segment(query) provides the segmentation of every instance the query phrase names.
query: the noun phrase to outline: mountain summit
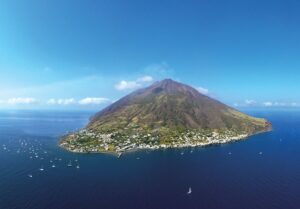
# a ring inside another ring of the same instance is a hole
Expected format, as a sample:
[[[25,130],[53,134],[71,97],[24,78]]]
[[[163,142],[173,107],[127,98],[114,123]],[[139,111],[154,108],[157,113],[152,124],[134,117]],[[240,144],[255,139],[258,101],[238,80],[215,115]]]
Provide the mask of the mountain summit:
[[[236,128],[254,132],[268,125],[265,120],[250,117],[211,98],[202,94],[195,89],[187,85],[169,79],[165,79],[146,88],[138,90],[124,97],[115,103],[106,108],[95,115],[88,127],[96,130],[102,126],[107,126],[107,128],[113,128],[120,125],[126,127],[133,125],[145,126],[149,128],[155,128],[166,127],[171,128],[204,129]]]
[[[251,117],[201,93],[195,89],[189,86],[170,79],[165,79],[150,86],[136,91],[122,98],[93,116],[88,126],[78,133],[72,134],[61,141],[65,145],[72,145],[78,149],[84,147],[85,152],[87,148],[86,144],[94,143],[96,147],[96,152],[103,149],[107,151],[122,151],[127,150],[127,145],[131,149],[141,148],[191,146],[195,146],[206,145],[216,143],[223,143],[234,140],[240,139],[253,134],[265,131],[270,129],[271,124],[264,119]],[[80,144],[84,146],[79,147]]]

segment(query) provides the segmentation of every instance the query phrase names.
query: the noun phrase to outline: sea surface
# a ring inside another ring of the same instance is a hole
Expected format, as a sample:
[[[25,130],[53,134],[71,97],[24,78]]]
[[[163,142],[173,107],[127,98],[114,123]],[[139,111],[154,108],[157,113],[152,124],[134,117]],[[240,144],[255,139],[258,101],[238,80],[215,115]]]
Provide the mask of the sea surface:
[[[172,149],[151,151],[141,151],[124,154],[119,159],[114,156],[106,154],[78,154],[70,153],[61,149],[57,145],[60,136],[83,127],[87,124],[92,112],[0,111],[0,209],[223,209],[295,209],[300,207],[300,111],[281,111],[251,111],[250,114],[268,119],[273,125],[273,131],[253,136],[245,140],[234,143],[203,148]],[[193,192],[187,194],[190,187]]]

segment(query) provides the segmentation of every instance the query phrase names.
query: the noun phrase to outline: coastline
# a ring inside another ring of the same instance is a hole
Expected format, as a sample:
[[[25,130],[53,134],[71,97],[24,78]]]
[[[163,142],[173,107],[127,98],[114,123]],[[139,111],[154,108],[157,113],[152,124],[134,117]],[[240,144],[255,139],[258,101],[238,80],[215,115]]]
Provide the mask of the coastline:
[[[202,144],[182,144],[174,146],[172,145],[166,145],[162,144],[161,146],[157,147],[146,147],[140,148],[138,147],[122,151],[100,150],[102,151],[78,151],[70,149],[62,145],[61,143],[66,136],[62,137],[59,141],[59,142],[58,146],[66,151],[78,154],[106,154],[113,155],[119,158],[122,154],[133,152],[141,151],[145,151],[149,150],[153,151],[154,150],[173,149],[194,148],[196,147],[201,148],[213,146],[218,146],[218,145],[234,143],[240,141],[246,140],[253,136],[260,134],[261,134],[272,131],[272,126],[268,126],[265,130],[263,130],[237,138],[235,137],[230,138],[232,139],[219,139],[219,141],[214,141]]]

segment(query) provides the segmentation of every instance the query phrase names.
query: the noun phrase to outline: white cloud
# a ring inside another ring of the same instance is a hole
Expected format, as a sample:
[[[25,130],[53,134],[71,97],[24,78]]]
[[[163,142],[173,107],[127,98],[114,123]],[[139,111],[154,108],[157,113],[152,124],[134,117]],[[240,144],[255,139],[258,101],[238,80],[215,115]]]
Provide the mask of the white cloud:
[[[46,104],[51,105],[77,105],[75,104],[84,105],[92,105],[92,104],[96,105],[105,103],[110,102],[110,99],[106,98],[104,98],[98,97],[100,98],[93,97],[95,98],[90,97],[86,97],[78,101],[73,98],[57,99],[49,99],[46,103]]]
[[[138,77],[137,82],[141,83],[142,82],[149,82],[153,81],[153,78],[150,76],[145,76],[140,78],[139,79]]]
[[[203,87],[197,87],[196,89],[201,93],[205,95],[208,95],[209,91],[209,90]]]
[[[58,104],[57,103],[55,99],[50,99],[47,101],[47,104],[52,105]]]
[[[282,107],[295,107],[299,106],[299,104],[295,102],[267,102],[263,103],[265,105],[263,106],[267,106]]]
[[[7,103],[11,105],[26,104],[33,104],[39,102],[34,98],[25,98],[20,97],[16,98],[11,98],[7,100]]]
[[[144,85],[147,83],[154,81],[152,80],[154,79],[150,76],[144,76],[139,78],[134,81],[129,81],[123,80],[116,84],[115,87],[118,90],[130,90],[142,87]]]
[[[69,98],[67,99],[59,99],[57,102],[57,104],[62,105],[66,105],[75,104],[76,102],[74,98]]]
[[[291,106],[289,104],[282,102],[274,102],[273,105],[276,106]]]
[[[251,99],[246,99],[245,102],[246,105],[255,105],[256,103],[256,101]]]
[[[52,105],[67,105],[76,104],[76,100],[73,98],[67,98],[65,99],[49,99],[47,102],[47,104]]]
[[[247,99],[242,102],[238,103],[234,103],[234,106],[238,107],[242,107],[255,106],[259,105],[258,102],[254,101],[256,100],[251,99]]]
[[[291,105],[293,107],[299,106],[299,104],[295,102],[292,102]]]
[[[294,102],[282,102],[274,101],[258,102],[254,100],[248,99],[241,103],[234,103],[233,105],[237,107],[246,107],[250,106],[257,107],[290,107],[300,107],[300,103]]]
[[[81,99],[78,103],[81,105],[97,105],[109,102],[110,100],[107,98],[96,98],[86,97],[88,98]]]
[[[115,86],[116,89],[119,90],[135,89],[140,87],[141,85],[135,81],[127,81],[123,80],[121,81],[117,84]]]
[[[273,106],[273,103],[268,101],[269,102],[263,102],[263,105],[267,107]]]

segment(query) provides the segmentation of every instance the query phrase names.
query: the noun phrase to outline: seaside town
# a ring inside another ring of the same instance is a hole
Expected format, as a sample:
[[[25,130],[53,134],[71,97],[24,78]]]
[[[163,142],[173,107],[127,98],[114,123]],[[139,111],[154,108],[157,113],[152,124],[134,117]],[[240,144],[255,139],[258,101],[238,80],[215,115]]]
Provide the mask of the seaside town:
[[[177,148],[187,147],[206,146],[215,144],[219,144],[231,142],[246,138],[250,134],[242,133],[238,133],[232,130],[226,130],[221,133],[219,132],[206,130],[204,131],[190,130],[180,133],[166,140],[162,139],[158,136],[153,134],[142,134],[138,133],[131,135],[126,135],[119,132],[115,132],[107,134],[101,133],[96,133],[86,129],[84,129],[76,133],[71,134],[61,140],[60,146],[72,152],[81,153],[92,153],[103,152],[120,154],[124,152],[145,149]]]

